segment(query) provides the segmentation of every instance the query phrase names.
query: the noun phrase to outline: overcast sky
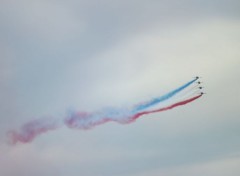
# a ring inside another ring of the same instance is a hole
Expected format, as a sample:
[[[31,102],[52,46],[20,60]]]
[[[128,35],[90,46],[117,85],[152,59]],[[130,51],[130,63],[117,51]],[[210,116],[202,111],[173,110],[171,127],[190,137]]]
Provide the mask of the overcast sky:
[[[0,175],[9,176],[77,176],[81,175],[92,176],[177,176],[181,175],[188,176],[235,176],[240,174],[240,92],[240,52],[240,2],[236,0],[181,0],[150,0],[146,1],[142,0],[67,0],[0,0]],[[202,76],[206,95],[191,104],[166,112],[145,116],[128,125],[108,123],[87,131],[69,129],[64,127],[40,136],[30,143],[13,146],[6,144],[6,130],[17,129],[29,120],[48,116],[52,116],[62,119],[70,109],[93,111],[106,107],[127,107],[163,94],[190,80],[197,75]]]

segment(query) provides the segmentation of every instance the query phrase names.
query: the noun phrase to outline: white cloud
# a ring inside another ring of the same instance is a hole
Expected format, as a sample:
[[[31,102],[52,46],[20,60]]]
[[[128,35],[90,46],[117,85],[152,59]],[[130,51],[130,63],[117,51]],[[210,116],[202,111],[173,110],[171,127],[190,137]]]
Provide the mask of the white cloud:
[[[10,0],[1,2],[1,10],[3,15],[2,18],[4,22],[3,24],[12,30],[14,30],[18,35],[23,36],[28,40],[42,40],[50,42],[61,42],[81,36],[85,30],[85,22],[80,16],[76,16],[68,7],[63,4],[50,1],[31,1],[27,0],[21,1]]]
[[[239,157],[233,158],[224,158],[216,160],[201,163],[193,164],[185,166],[184,165],[179,167],[164,169],[159,169],[135,174],[138,176],[147,176],[145,175],[152,176],[157,176],[161,175],[168,176],[180,176],[178,175],[190,176],[194,175],[195,176],[203,176],[201,175],[210,176],[226,176],[226,175],[230,176],[234,176],[240,173],[239,165],[240,163],[240,159]],[[135,176],[132,173],[131,176]]]

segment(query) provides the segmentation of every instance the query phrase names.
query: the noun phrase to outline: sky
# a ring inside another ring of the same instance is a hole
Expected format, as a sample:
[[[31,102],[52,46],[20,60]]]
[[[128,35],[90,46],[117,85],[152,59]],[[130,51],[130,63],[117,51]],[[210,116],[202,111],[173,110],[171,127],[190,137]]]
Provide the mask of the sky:
[[[240,174],[240,112],[239,108],[240,100],[240,56],[239,52],[240,42],[240,2],[236,0],[184,0],[180,1],[174,0],[127,0],[88,0],[40,0],[0,0],[0,173],[5,176],[66,176],[86,175],[91,176],[176,176],[180,175],[193,176],[235,176]],[[10,129],[18,129],[22,124],[37,118],[55,117],[60,119],[73,109],[92,112],[107,107],[127,107],[163,94],[190,80],[196,75],[201,76],[206,94],[200,99],[188,105],[166,112],[145,116],[130,124],[107,123],[87,131],[70,129],[65,127],[41,135],[28,144],[9,145],[6,138],[6,132]]]

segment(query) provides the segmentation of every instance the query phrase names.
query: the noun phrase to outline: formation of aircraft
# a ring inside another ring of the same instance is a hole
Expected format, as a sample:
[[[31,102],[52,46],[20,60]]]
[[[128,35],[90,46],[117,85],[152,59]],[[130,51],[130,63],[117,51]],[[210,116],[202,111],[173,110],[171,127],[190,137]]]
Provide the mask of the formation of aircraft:
[[[199,85],[198,89],[202,90],[204,87],[201,86],[201,83],[203,82],[200,81],[195,82]],[[195,80],[197,80],[202,77],[197,76],[193,78],[197,79]],[[207,94],[204,92],[200,92],[200,95]]]

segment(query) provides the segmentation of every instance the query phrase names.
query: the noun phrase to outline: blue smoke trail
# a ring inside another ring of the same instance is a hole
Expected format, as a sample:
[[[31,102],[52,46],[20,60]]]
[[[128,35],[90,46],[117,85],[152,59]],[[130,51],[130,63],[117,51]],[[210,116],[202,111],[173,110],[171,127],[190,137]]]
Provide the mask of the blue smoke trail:
[[[136,112],[138,111],[145,110],[143,109],[149,108],[149,107],[164,101],[172,97],[181,91],[189,86],[197,80],[199,78],[196,78],[192,80],[178,88],[160,97],[155,98],[152,100],[148,102],[146,102],[142,104],[136,106],[136,107],[132,110]]]

